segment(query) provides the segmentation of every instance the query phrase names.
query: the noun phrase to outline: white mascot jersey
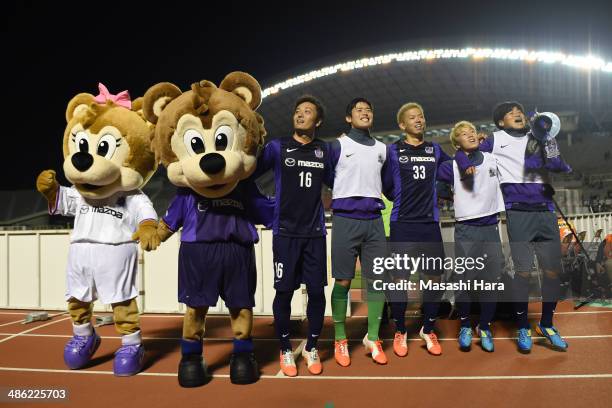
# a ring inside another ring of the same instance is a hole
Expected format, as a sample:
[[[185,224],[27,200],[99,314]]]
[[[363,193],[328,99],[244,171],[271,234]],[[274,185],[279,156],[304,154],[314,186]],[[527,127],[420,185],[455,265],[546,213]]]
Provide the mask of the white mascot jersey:
[[[52,214],[58,214],[75,217],[74,228],[71,237],[71,243],[97,243],[114,245],[133,242],[132,235],[137,229],[141,222],[148,219],[157,221],[157,215],[149,198],[139,190],[130,192],[120,193],[106,199],[98,201],[87,202],[74,187],[67,188],[60,186],[57,196],[56,204]]]

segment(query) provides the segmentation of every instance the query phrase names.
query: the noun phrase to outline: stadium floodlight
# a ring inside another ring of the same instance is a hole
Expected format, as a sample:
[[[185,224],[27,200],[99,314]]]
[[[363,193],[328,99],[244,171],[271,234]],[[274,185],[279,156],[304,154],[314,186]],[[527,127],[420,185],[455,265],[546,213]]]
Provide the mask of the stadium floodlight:
[[[394,62],[427,61],[442,59],[464,59],[471,58],[475,60],[484,60],[488,59],[520,61],[567,66],[587,71],[597,71],[612,73],[612,62],[608,62],[601,58],[593,55],[579,56],[571,55],[559,52],[537,51],[531,51],[523,49],[487,48],[466,48],[462,49],[436,49],[408,51],[383,55],[345,62],[311,71],[275,84],[263,90],[263,98],[281,91],[313,80],[342,72],[347,72],[355,70]]]

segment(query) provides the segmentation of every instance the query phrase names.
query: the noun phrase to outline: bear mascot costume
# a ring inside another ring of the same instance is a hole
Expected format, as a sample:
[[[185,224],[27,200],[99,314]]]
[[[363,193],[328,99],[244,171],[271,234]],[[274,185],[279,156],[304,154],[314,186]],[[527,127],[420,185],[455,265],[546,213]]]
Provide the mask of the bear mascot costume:
[[[202,355],[205,320],[209,307],[215,306],[220,295],[229,309],[233,337],[233,350],[230,360],[230,379],[233,384],[247,384],[255,382],[259,376],[259,370],[254,356],[251,336],[256,276],[254,244],[259,240],[254,224],[271,224],[273,204],[260,194],[251,176],[255,170],[257,152],[264,142],[265,131],[262,118],[255,110],[261,102],[261,87],[253,77],[243,72],[234,72],[227,75],[218,86],[205,80],[193,84],[185,93],[172,83],[160,83],[153,86],[145,93],[143,107],[145,118],[156,125],[152,147],[158,160],[166,167],[169,180],[179,188],[157,230],[162,242],[181,228],[181,242],[178,260],[178,299],[186,305],[181,344],[182,357],[178,369],[179,384],[184,387],[196,387],[206,383],[208,376]]]
[[[111,304],[116,330],[121,334],[122,345],[115,354],[113,367],[115,376],[133,376],[143,368],[144,349],[141,343],[136,282],[138,255],[137,239],[145,250],[155,249],[159,244],[156,213],[150,200],[140,189],[146,184],[157,168],[155,157],[150,148],[153,126],[143,118],[141,98],[132,102],[126,90],[114,96],[100,83],[99,96],[81,93],[72,98],[66,110],[66,126],[63,139],[64,174],[73,185],[69,187],[59,186],[53,170],[45,170],[37,178],[37,188],[48,200],[50,213],[75,217],[67,264],[66,294],[74,335],[64,348],[64,361],[69,368],[78,369],[86,366],[102,341],[92,326],[91,321],[94,301],[98,298],[105,304]]]

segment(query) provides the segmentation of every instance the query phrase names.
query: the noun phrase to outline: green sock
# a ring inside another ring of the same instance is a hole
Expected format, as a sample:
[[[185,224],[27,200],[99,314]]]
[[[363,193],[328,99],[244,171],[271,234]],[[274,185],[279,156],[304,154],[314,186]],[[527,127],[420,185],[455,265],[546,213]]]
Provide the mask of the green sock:
[[[331,300],[332,311],[335,333],[335,340],[342,340],[346,339],[345,324],[348,301],[348,288],[336,283],[335,283],[332,291]]]
[[[368,339],[371,341],[375,341],[379,339],[379,331],[380,327],[383,308],[384,308],[385,298],[383,293],[379,291],[375,291],[369,288],[367,294],[368,314]]]

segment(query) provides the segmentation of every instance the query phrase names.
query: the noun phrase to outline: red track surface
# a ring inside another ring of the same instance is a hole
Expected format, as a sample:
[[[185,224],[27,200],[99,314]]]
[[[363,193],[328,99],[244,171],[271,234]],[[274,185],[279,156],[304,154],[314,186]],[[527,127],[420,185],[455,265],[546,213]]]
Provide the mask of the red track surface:
[[[256,318],[254,332],[256,352],[263,378],[257,383],[247,386],[232,385],[228,377],[228,361],[232,348],[229,321],[226,317],[209,317],[207,325],[205,357],[213,378],[209,384],[197,389],[184,389],[178,386],[176,372],[180,357],[179,342],[182,318],[175,315],[143,315],[141,321],[147,355],[144,373],[130,378],[117,378],[112,375],[112,357],[121,342],[112,325],[97,328],[103,340],[90,365],[79,372],[66,370],[62,357],[63,346],[71,335],[71,325],[67,315],[56,316],[50,321],[22,325],[23,311],[0,311],[0,387],[64,388],[69,390],[69,402],[38,403],[34,406],[80,406],[90,408],[118,405],[157,407],[260,407],[325,407],[371,407],[378,408],[382,405],[405,406],[485,406],[494,407],[517,406],[568,406],[611,407],[612,400],[612,309],[583,307],[578,313],[572,312],[571,305],[559,305],[555,323],[570,344],[569,352],[562,353],[552,350],[540,339],[536,339],[531,355],[522,355],[516,351],[514,326],[509,322],[494,322],[495,353],[484,353],[476,342],[469,353],[459,351],[456,341],[458,321],[438,320],[437,331],[443,347],[443,356],[437,357],[428,356],[420,339],[409,342],[409,354],[405,359],[393,355],[391,341],[384,342],[390,364],[378,367],[364,352],[360,342],[366,330],[366,318],[352,317],[347,322],[351,348],[352,364],[347,368],[339,367],[333,360],[333,329],[331,321],[327,318],[320,345],[324,366],[323,376],[309,376],[302,358],[298,359],[299,376],[293,380],[278,375],[278,346],[270,318]],[[296,348],[306,334],[307,323],[295,322],[293,343]],[[418,331],[420,319],[413,317],[407,319],[410,334]],[[384,326],[380,336],[389,340],[393,334],[392,327]],[[364,315],[363,304],[355,304],[354,315]],[[530,318],[536,322],[538,315],[532,314]]]

